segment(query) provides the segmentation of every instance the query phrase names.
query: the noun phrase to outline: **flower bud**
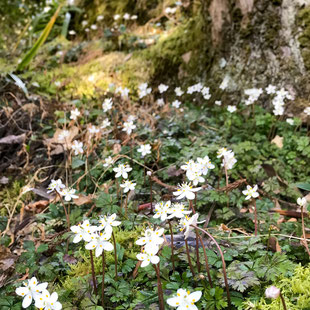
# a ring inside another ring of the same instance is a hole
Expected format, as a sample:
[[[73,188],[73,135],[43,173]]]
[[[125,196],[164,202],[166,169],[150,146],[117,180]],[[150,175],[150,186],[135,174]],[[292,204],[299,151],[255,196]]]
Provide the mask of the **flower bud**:
[[[147,175],[150,176],[152,175],[152,172],[151,171],[147,171]]]
[[[267,288],[265,292],[265,296],[268,298],[276,299],[277,298],[280,296],[280,289],[276,288],[278,287],[272,286],[268,288]]]

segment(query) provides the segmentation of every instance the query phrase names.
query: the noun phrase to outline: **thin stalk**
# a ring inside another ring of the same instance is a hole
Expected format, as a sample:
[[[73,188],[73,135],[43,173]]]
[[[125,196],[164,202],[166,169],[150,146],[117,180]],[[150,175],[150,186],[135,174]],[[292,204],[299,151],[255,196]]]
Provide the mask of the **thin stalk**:
[[[150,186],[150,197],[151,209],[150,213],[151,212],[152,215],[153,213],[153,207],[152,203],[153,199],[152,190],[152,178],[150,174],[149,178]]]
[[[310,256],[310,253],[306,238],[305,228],[304,221],[303,206],[301,208],[301,213],[302,225],[303,239],[305,240],[303,240],[307,251],[309,256]]]
[[[58,195],[63,206],[67,222],[68,230],[70,230],[70,220],[69,215],[67,211],[67,209],[63,200],[60,194],[56,191],[57,195]]]
[[[195,231],[196,233],[196,251],[197,267],[198,272],[199,274],[201,269],[200,267],[200,263],[199,248],[198,232],[197,228]]]
[[[116,244],[115,236],[113,230],[112,232],[112,236],[114,248],[114,253],[115,269],[115,280],[117,280],[117,266],[118,262],[117,259]]]
[[[117,194],[117,199],[119,199],[119,185],[117,177],[115,180],[116,184]]]
[[[287,309],[286,305],[285,300],[282,294],[280,292],[280,298],[282,302],[283,308],[284,310],[288,310]]]
[[[194,278],[195,276],[195,272],[193,268],[190,256],[188,245],[187,241],[185,238],[185,243],[187,256],[190,269],[193,276]]]
[[[191,211],[192,209],[193,214],[197,213],[196,212],[195,209],[193,205],[193,201],[191,200],[189,200],[189,204]]]
[[[203,249],[205,261],[206,269],[209,282],[209,283],[212,289],[213,286],[211,277],[210,272],[209,264],[208,263],[208,259],[204,243],[203,242],[202,238],[199,234],[197,229],[196,228],[196,233],[199,239]]]
[[[91,265],[92,277],[94,288],[95,293],[97,296],[97,288],[95,274],[94,262],[93,257],[93,252],[94,251],[90,250],[90,257]]]
[[[126,196],[125,205],[125,216],[127,219],[127,209],[128,211],[127,205],[128,207],[128,203],[129,191]]]
[[[224,159],[224,168],[225,172],[226,186],[226,190],[227,200],[228,198],[227,203],[227,208],[229,208],[229,199],[228,184],[229,184],[228,181],[228,176],[226,164]]]
[[[171,237],[171,257],[173,270],[173,274],[175,272],[175,268],[174,253],[174,245],[173,232],[171,222],[172,221],[168,220],[169,226]]]
[[[255,229],[255,236],[257,236],[258,230],[258,225],[257,212],[256,201],[253,197],[254,207],[254,213]]]
[[[231,307],[231,302],[229,290],[228,282],[227,278],[226,265],[223,253],[219,245],[212,235],[209,232],[194,225],[190,225],[193,227],[196,229],[197,229],[206,234],[215,244],[221,256],[222,263],[223,267],[223,273],[224,281],[226,289],[228,305],[229,310]]]
[[[157,278],[158,295],[159,301],[159,309],[161,310],[165,310],[164,302],[163,291],[160,276],[159,264],[157,265],[153,265],[156,272]]]
[[[103,249],[102,254],[102,307],[104,310],[104,287],[105,271],[105,254]]]

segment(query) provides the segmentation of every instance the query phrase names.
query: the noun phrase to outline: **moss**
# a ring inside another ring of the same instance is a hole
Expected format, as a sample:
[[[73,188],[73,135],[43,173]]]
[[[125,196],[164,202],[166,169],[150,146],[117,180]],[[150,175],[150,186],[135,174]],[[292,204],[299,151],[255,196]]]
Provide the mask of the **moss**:
[[[310,265],[304,267],[300,266],[296,267],[293,276],[289,278],[282,278],[277,282],[273,284],[275,286],[281,289],[281,291],[285,299],[286,303],[288,309],[293,310],[309,309],[310,305]],[[282,306],[279,297],[278,299],[268,300],[262,297],[258,302],[254,302],[248,299],[244,304],[245,308],[243,309],[269,310],[276,310],[281,309]]]
[[[158,79],[163,80],[164,77],[168,77],[175,76],[178,71],[180,66],[182,65],[183,69],[189,72],[193,69],[195,70],[194,75],[198,74],[197,69],[202,68],[206,69],[204,65],[208,60],[205,54],[206,52],[206,44],[210,43],[206,37],[204,32],[205,24],[202,14],[198,13],[194,17],[172,29],[168,34],[162,36],[156,44],[144,51],[145,58],[152,63],[153,72],[153,78],[154,80]],[[181,56],[189,52],[192,52],[189,62],[185,63]]]
[[[307,6],[299,11],[297,17],[297,22],[298,26],[302,29],[302,32],[298,39],[300,44],[301,49],[301,53],[303,58],[306,69],[310,70],[310,6]]]

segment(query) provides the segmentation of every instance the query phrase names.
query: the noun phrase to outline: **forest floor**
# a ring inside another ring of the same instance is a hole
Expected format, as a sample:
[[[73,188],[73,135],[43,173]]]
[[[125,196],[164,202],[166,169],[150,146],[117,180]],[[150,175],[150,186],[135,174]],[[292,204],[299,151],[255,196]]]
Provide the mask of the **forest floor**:
[[[0,81],[0,234],[0,310],[26,308],[21,288],[30,279],[48,283],[48,292],[56,292],[63,309],[168,309],[179,307],[171,299],[181,288],[191,292],[202,292],[196,305],[199,309],[250,309],[279,310],[284,300],[288,309],[310,309],[309,228],[307,204],[310,199],[309,168],[310,147],[308,114],[304,112],[294,115],[291,106],[295,99],[283,85],[264,85],[233,94],[226,79],[213,88],[199,80],[182,78],[161,79],[161,53],[175,57],[170,44],[186,34],[182,33],[189,20],[179,12],[181,8],[173,5],[172,11],[163,14],[141,26],[123,15],[107,23],[100,18],[91,25],[91,20],[80,31],[67,30],[66,39],[56,31],[62,27],[55,25],[53,38],[43,45],[29,65],[13,74],[2,74]],[[22,41],[3,71],[11,72],[28,49]],[[163,230],[163,236],[150,242],[152,251],[140,239],[149,228]],[[281,290],[281,298],[267,298],[264,290],[273,285]],[[145,246],[143,255],[159,256],[159,263],[152,258],[145,268],[140,245]],[[194,55],[190,52],[184,53],[182,44],[179,57],[185,64]],[[34,303],[27,305],[29,309],[44,308]],[[108,225],[104,216],[116,215],[116,219],[109,218]],[[177,210],[180,215],[166,219]],[[232,103],[230,95],[240,100]],[[109,241],[101,239],[100,231]],[[179,75],[183,72],[180,64]]]

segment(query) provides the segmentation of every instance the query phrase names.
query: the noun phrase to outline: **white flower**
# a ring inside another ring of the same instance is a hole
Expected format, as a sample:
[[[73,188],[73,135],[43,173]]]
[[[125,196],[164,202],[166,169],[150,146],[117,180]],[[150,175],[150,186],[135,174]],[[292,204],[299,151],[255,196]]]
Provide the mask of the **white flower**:
[[[146,145],[141,145],[139,149],[137,151],[142,154],[141,155],[142,158],[148,154],[151,154],[151,145],[149,144],[144,144]]]
[[[22,307],[25,308],[29,307],[32,302],[32,300],[39,296],[42,291],[46,289],[48,283],[44,283],[38,284],[37,278],[33,277],[31,279],[26,282],[22,283],[26,286],[16,288],[16,294],[20,296],[24,297],[22,304]]]
[[[222,166],[225,166],[227,170],[228,170],[232,169],[235,164],[237,161],[234,156],[234,153],[230,150],[226,152],[223,157],[223,161]]]
[[[247,189],[242,191],[242,193],[247,197],[244,199],[248,200],[252,198],[257,198],[259,195],[258,191],[257,193],[258,187],[256,184],[254,187],[252,187],[249,185],[247,185]]]
[[[180,95],[181,97],[184,93],[180,87],[176,87],[174,91],[175,91],[176,96],[180,97]]]
[[[91,234],[93,234],[97,229],[97,227],[95,226],[90,225],[89,220],[85,220],[82,224],[75,225],[70,227],[71,231],[75,233],[75,236],[73,240],[73,243],[77,243],[81,241],[82,239],[87,242],[90,242],[91,240]]]
[[[76,120],[79,115],[80,117],[80,113],[78,109],[77,108],[71,111],[70,119],[75,120]]]
[[[165,13],[168,14],[174,14],[176,12],[177,8],[176,7],[172,8],[173,7],[168,7],[165,9]]]
[[[307,205],[307,201],[305,197],[301,198],[298,198],[297,200],[297,204],[301,207],[306,207]]]
[[[50,193],[54,191],[61,192],[62,189],[66,187],[65,186],[62,182],[61,179],[56,180],[52,179],[51,183],[49,184],[47,193]]]
[[[136,120],[136,117],[133,115],[129,115],[127,119],[128,122],[132,122]]]
[[[130,18],[130,14],[126,13],[123,15],[123,19],[125,20],[129,20]]]
[[[294,125],[294,119],[290,118],[287,118],[286,121],[288,124],[293,125]]]
[[[126,192],[131,191],[135,189],[136,183],[131,182],[133,181],[125,180],[127,181],[123,181],[125,182],[119,186],[122,187],[124,189],[124,193],[128,193]]]
[[[236,106],[229,105],[228,107],[227,105],[227,111],[231,113],[235,112],[237,110]]]
[[[71,30],[68,32],[70,36],[71,34],[72,36],[77,34],[76,33],[74,30]]]
[[[151,93],[152,89],[150,88],[148,88],[148,83],[143,83],[138,86],[139,90],[139,97],[140,99]]]
[[[97,30],[98,28],[96,24],[93,24],[89,27],[93,30]]]
[[[195,92],[201,92],[203,88],[203,85],[200,83],[198,83],[193,85],[189,87],[188,86],[187,93],[189,94],[193,94]]]
[[[248,105],[252,104],[256,101],[257,101],[259,97],[263,92],[263,90],[261,88],[257,89],[258,88],[254,88],[250,89],[246,89],[245,92],[246,95],[250,97],[246,100],[246,105]]]
[[[158,89],[161,94],[165,92],[166,92],[169,87],[170,86],[168,86],[164,84],[160,84],[158,87]]]
[[[219,87],[220,89],[224,90],[228,87],[230,79],[231,78],[227,75],[226,75],[223,80]]]
[[[304,113],[309,116],[310,116],[310,107],[308,107],[304,109]]]
[[[71,146],[72,150],[74,150],[74,154],[76,155],[81,154],[83,154],[83,142],[82,142],[75,140],[74,140],[72,145]]]
[[[265,89],[268,95],[269,94],[275,94],[276,91],[276,87],[270,84],[269,84],[267,88]]]
[[[104,164],[103,165],[104,167],[108,167],[112,165],[114,161],[112,157],[110,156],[108,157],[104,160]]]
[[[83,29],[88,23],[88,21],[87,20],[83,20],[82,23],[81,22]]]
[[[167,219],[169,210],[171,205],[171,201],[167,201],[166,203],[161,202],[156,204],[155,207],[155,212],[156,212],[153,218],[160,218],[161,221],[165,221]]]
[[[106,112],[110,110],[111,108],[112,110],[113,103],[112,98],[108,98],[106,99],[105,99],[102,105],[102,108],[104,112]]]
[[[112,251],[113,249],[113,244],[108,241],[111,237],[111,234],[106,233],[104,234],[101,233],[100,235],[94,234],[91,236],[92,240],[87,244],[86,244],[85,248],[88,250],[95,250],[95,256],[98,257],[102,254],[103,250],[108,251]]]
[[[209,91],[210,91],[209,87],[203,87],[203,90],[202,88],[201,92],[204,98],[205,99],[207,100],[211,98],[211,95]]]
[[[159,263],[160,259],[156,254],[158,253],[152,249],[151,251],[137,254],[136,256],[139,261],[142,261],[141,266],[141,267],[145,267],[149,265],[150,263],[155,264],[155,265]]]
[[[193,185],[196,186],[199,184],[197,183],[201,183],[205,182],[205,180],[202,176],[201,171],[194,171],[188,170],[186,175],[187,175],[188,178],[191,182],[192,180]]]
[[[156,228],[155,232],[152,227],[148,229],[146,229],[143,235],[145,235],[144,236],[137,240],[136,243],[138,245],[145,246],[145,250],[148,254],[149,253],[153,251],[157,253],[159,248],[158,245],[162,244],[164,241],[164,240],[161,236],[163,235],[164,229],[165,228]]]
[[[111,125],[111,123],[107,117],[106,119],[104,119],[100,128],[103,129],[104,129],[109,126]]]
[[[205,158],[197,158],[197,161],[200,166],[200,170],[203,175],[205,175],[207,174],[209,169],[211,170],[215,168],[215,167],[211,162],[208,156],[203,157]]]
[[[216,100],[215,103],[216,105],[221,106],[222,104],[223,103],[219,100]]]
[[[267,288],[265,292],[265,296],[268,298],[277,299],[280,295],[280,289],[276,288],[278,287],[272,286],[268,288]]]
[[[137,20],[138,16],[136,15],[132,15],[131,18],[131,20]]]
[[[116,221],[116,215],[115,213],[107,217],[105,214],[105,216],[101,216],[99,220],[99,223],[101,223],[98,228],[99,232],[100,231],[103,229],[104,229],[106,234],[112,234],[113,231],[113,227],[119,226],[121,223],[120,221]]]
[[[67,138],[70,134],[70,132],[68,130],[64,130],[59,134],[58,139],[60,141],[66,140],[64,139]]]
[[[217,153],[217,158],[221,158],[223,156],[228,152],[229,152],[227,148],[220,148]]]
[[[179,100],[176,100],[172,102],[172,106],[177,109],[180,107],[181,103]]]
[[[113,17],[115,21],[119,19],[120,17],[120,15],[118,14],[114,15]]]
[[[118,167],[112,169],[116,173],[115,178],[117,178],[121,176],[125,179],[129,178],[128,177],[128,172],[129,172],[133,169],[127,164],[119,164]]]
[[[104,19],[104,16],[102,15],[98,15],[97,17],[97,21],[100,21]]]
[[[50,293],[46,290],[44,290],[40,295],[36,297],[35,302],[35,306],[40,309],[45,310],[58,310],[62,309],[62,304],[56,300],[58,300],[58,294],[55,292],[50,295]]]
[[[137,128],[135,127],[137,126],[132,123],[134,122],[131,122],[127,121],[129,122],[124,122],[122,131],[125,131],[129,136],[132,133],[133,129]]]
[[[71,199],[77,199],[78,197],[79,196],[75,195],[76,190],[74,189],[65,188],[59,193],[63,196],[64,196],[65,201],[71,201]]]
[[[88,130],[90,134],[94,134],[99,133],[100,129],[93,125],[92,126],[88,128]]]
[[[184,183],[177,189],[178,190],[172,193],[176,196],[179,196],[175,199],[181,199],[185,197],[189,200],[191,200],[195,199],[195,192],[199,191],[202,188],[200,187],[196,188],[192,188],[191,184],[185,183]]]
[[[174,203],[168,211],[168,214],[171,214],[168,217],[168,219],[177,218],[182,218],[186,215],[191,213],[193,211],[189,211],[185,210],[185,208],[183,204],[179,203]]]
[[[195,303],[201,299],[202,293],[201,291],[196,291],[192,293],[191,294],[189,290],[187,291],[184,289],[178,289],[177,292],[177,296],[175,297],[169,298],[167,301],[168,305],[169,305],[178,309],[176,310],[198,310],[197,306],[195,306]]]
[[[180,231],[183,231],[184,233],[184,238],[187,239],[190,233],[194,228],[190,225],[197,226],[197,224],[203,223],[205,221],[197,222],[199,215],[200,214],[196,213],[191,217],[186,216],[180,220],[179,225],[181,226]]]
[[[161,98],[157,100],[157,105],[159,106],[163,106],[165,104],[164,99]]]

